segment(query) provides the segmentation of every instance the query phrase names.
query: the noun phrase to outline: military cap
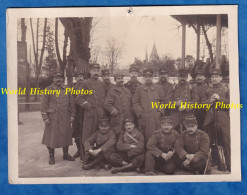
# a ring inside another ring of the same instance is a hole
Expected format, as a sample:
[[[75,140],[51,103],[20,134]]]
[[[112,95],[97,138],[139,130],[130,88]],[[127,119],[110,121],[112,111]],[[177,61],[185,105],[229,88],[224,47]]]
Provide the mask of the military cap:
[[[169,116],[165,116],[161,118],[161,122],[169,123],[173,124],[173,121],[171,117]]]
[[[180,68],[178,72],[178,76],[188,76],[188,70],[185,68]]]
[[[143,75],[152,75],[153,77],[153,70],[151,68],[147,68],[149,69],[145,69],[143,72]]]
[[[110,73],[109,69],[103,69],[105,70],[101,70],[101,75],[103,76],[110,75]]]
[[[96,63],[92,63],[94,64],[90,64],[90,70],[96,68],[100,69],[100,65]]]
[[[124,77],[124,75],[122,73],[118,72],[114,74],[114,79],[118,78],[119,77]]]
[[[129,70],[129,72],[139,72],[139,69],[136,67],[130,67]]]
[[[211,76],[214,75],[220,75],[221,77],[221,70],[219,69],[214,69],[211,74]]]
[[[204,75],[205,77],[205,71],[201,69],[197,69],[199,70],[196,70],[195,74],[198,75]]]
[[[128,118],[124,120],[124,124],[125,123],[129,122],[134,123],[134,120],[129,118]]]
[[[75,77],[79,75],[83,75],[84,77],[84,73],[82,71],[78,70],[74,72],[74,75]]]
[[[59,76],[64,77],[64,74],[61,70],[57,70],[53,72],[52,77]]]
[[[192,124],[197,125],[197,121],[195,116],[191,115],[192,116],[187,116],[184,121],[184,125]]]
[[[159,71],[160,75],[162,73],[168,73],[168,70],[165,68],[160,68]]]
[[[99,126],[109,126],[110,125],[109,120],[110,119],[106,117],[104,118],[100,118],[99,121]]]

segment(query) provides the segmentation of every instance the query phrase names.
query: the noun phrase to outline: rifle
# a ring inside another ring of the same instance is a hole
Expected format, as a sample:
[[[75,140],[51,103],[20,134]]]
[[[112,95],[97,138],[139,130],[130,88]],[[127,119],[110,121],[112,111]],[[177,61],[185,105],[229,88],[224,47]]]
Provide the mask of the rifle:
[[[224,153],[224,149],[223,148],[220,144],[220,142],[218,145],[218,140],[219,142],[221,141],[219,136],[220,136],[219,125],[218,126],[217,114],[215,104],[217,102],[214,102],[214,125],[216,138],[215,139],[215,144],[217,153],[218,163],[218,170],[222,171],[226,171],[227,169]]]
[[[210,151],[209,151],[207,160],[206,165],[204,170],[203,175],[205,175],[208,168],[208,166],[211,154],[211,149],[210,147]]]

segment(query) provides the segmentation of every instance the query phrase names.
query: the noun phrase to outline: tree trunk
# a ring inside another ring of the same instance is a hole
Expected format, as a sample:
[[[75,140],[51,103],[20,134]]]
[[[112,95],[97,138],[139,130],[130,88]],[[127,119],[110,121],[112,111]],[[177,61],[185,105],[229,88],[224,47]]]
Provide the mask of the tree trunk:
[[[214,60],[213,58],[212,45],[209,40],[204,26],[203,24],[202,27],[203,33],[205,38],[209,53],[211,62],[212,64]]]

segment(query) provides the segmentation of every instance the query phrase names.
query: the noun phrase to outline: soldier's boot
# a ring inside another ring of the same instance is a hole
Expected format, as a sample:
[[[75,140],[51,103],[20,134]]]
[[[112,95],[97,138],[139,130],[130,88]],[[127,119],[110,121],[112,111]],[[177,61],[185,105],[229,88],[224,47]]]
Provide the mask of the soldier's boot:
[[[114,173],[122,172],[126,172],[131,170],[135,167],[132,165],[132,163],[125,165],[121,167],[118,167],[112,168],[111,173],[116,174]]]
[[[95,158],[91,163],[85,164],[82,168],[85,170],[89,170],[93,168],[101,162],[104,158],[104,157],[105,156],[101,155],[96,157]]]
[[[51,165],[55,164],[54,151],[54,149],[49,147],[47,147],[49,152],[49,164]]]
[[[68,147],[63,147],[63,159],[66,160],[71,161],[75,161],[75,159],[71,156],[68,154],[68,151],[69,147],[67,146]]]
[[[80,157],[81,152],[80,147],[81,142],[80,144],[80,138],[76,138],[75,141],[77,147],[77,151],[73,156],[73,158],[77,158]]]

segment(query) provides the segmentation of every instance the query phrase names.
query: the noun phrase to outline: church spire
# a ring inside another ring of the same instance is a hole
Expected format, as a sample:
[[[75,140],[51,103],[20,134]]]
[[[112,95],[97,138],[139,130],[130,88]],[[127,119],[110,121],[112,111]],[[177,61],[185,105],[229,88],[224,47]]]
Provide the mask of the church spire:
[[[159,59],[158,53],[156,47],[155,43],[154,41],[153,47],[151,52],[149,61],[151,62],[154,61],[158,61]]]

